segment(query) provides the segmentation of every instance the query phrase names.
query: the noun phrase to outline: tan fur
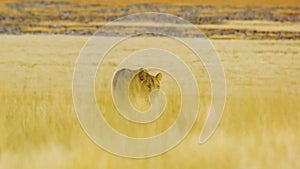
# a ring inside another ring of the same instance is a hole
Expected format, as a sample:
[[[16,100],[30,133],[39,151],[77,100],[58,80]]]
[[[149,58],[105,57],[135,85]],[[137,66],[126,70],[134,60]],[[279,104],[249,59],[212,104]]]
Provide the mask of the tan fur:
[[[123,87],[127,85],[129,86],[129,98],[131,103],[136,109],[140,111],[144,111],[150,108],[149,94],[154,90],[156,89],[160,89],[160,82],[162,78],[162,73],[158,73],[158,74],[154,76],[148,73],[148,71],[144,69],[135,70],[125,69],[121,69],[115,74],[113,83],[114,87],[114,90],[125,90],[127,89]]]

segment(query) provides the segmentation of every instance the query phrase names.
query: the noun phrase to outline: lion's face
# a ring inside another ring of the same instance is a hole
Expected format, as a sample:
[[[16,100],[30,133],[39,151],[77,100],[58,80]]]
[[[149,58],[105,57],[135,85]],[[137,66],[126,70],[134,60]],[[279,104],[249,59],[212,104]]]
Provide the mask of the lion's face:
[[[160,82],[162,78],[162,73],[158,73],[158,74],[154,76],[150,74],[145,70],[141,70],[137,75],[141,86],[141,90],[145,91],[150,92],[156,89],[160,89]]]

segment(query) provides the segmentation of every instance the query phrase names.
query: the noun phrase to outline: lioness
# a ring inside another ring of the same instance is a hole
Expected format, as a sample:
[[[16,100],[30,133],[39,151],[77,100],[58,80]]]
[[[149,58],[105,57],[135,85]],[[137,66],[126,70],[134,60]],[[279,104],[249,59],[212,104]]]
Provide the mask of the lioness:
[[[149,94],[154,90],[160,88],[160,82],[162,78],[162,73],[159,73],[154,76],[150,74],[149,74],[147,70],[141,68],[141,69],[136,70],[124,69],[119,70],[115,75],[113,81],[113,89],[116,90],[121,90],[123,96],[117,96],[120,97],[124,97],[124,96],[126,92],[127,91],[124,91],[129,89],[129,97],[131,103],[136,109],[140,111],[144,111],[150,108]],[[128,87],[130,88],[126,88],[126,86]]]

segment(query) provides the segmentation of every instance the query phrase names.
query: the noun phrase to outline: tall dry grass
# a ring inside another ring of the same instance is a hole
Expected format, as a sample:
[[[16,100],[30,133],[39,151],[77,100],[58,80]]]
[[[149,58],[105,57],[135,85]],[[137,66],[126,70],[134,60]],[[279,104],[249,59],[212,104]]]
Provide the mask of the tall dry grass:
[[[19,168],[81,168],[262,168],[299,168],[300,146],[299,147],[300,135],[299,75],[300,71],[298,41],[212,41],[219,52],[225,71],[227,79],[227,100],[222,120],[218,128],[210,140],[202,145],[198,145],[198,137],[204,122],[205,112],[209,105],[209,94],[202,95],[203,100],[201,114],[191,132],[184,141],[170,151],[154,158],[137,160],[118,157],[111,154],[96,146],[87,136],[81,128],[74,112],[71,91],[71,83],[74,63],[80,48],[88,37],[58,36],[35,36],[0,36],[0,54],[0,83],[0,168],[8,169]]]

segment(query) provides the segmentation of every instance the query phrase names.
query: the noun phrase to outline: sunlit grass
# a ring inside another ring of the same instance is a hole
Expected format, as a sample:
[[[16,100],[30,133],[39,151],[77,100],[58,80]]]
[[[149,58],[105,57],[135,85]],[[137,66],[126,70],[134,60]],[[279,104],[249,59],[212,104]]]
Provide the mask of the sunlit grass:
[[[71,168],[196,168],[275,168],[299,168],[300,148],[299,144],[300,140],[300,107],[299,76],[300,72],[299,65],[298,41],[212,41],[219,52],[225,71],[227,79],[227,98],[222,120],[218,128],[210,140],[202,145],[198,145],[198,138],[205,119],[205,113],[209,106],[209,97],[207,93],[202,95],[203,108],[191,132],[183,142],[170,151],[154,158],[137,160],[123,158],[115,156],[101,149],[90,140],[81,128],[74,112],[71,87],[73,68],[78,52],[88,37],[58,36],[31,36],[0,36],[1,47],[0,72],[0,168],[6,169],[21,168]],[[117,125],[119,121],[111,118],[112,125]],[[161,123],[157,127],[165,127]],[[161,131],[157,130],[151,134]],[[133,135],[138,133],[127,133]]]

